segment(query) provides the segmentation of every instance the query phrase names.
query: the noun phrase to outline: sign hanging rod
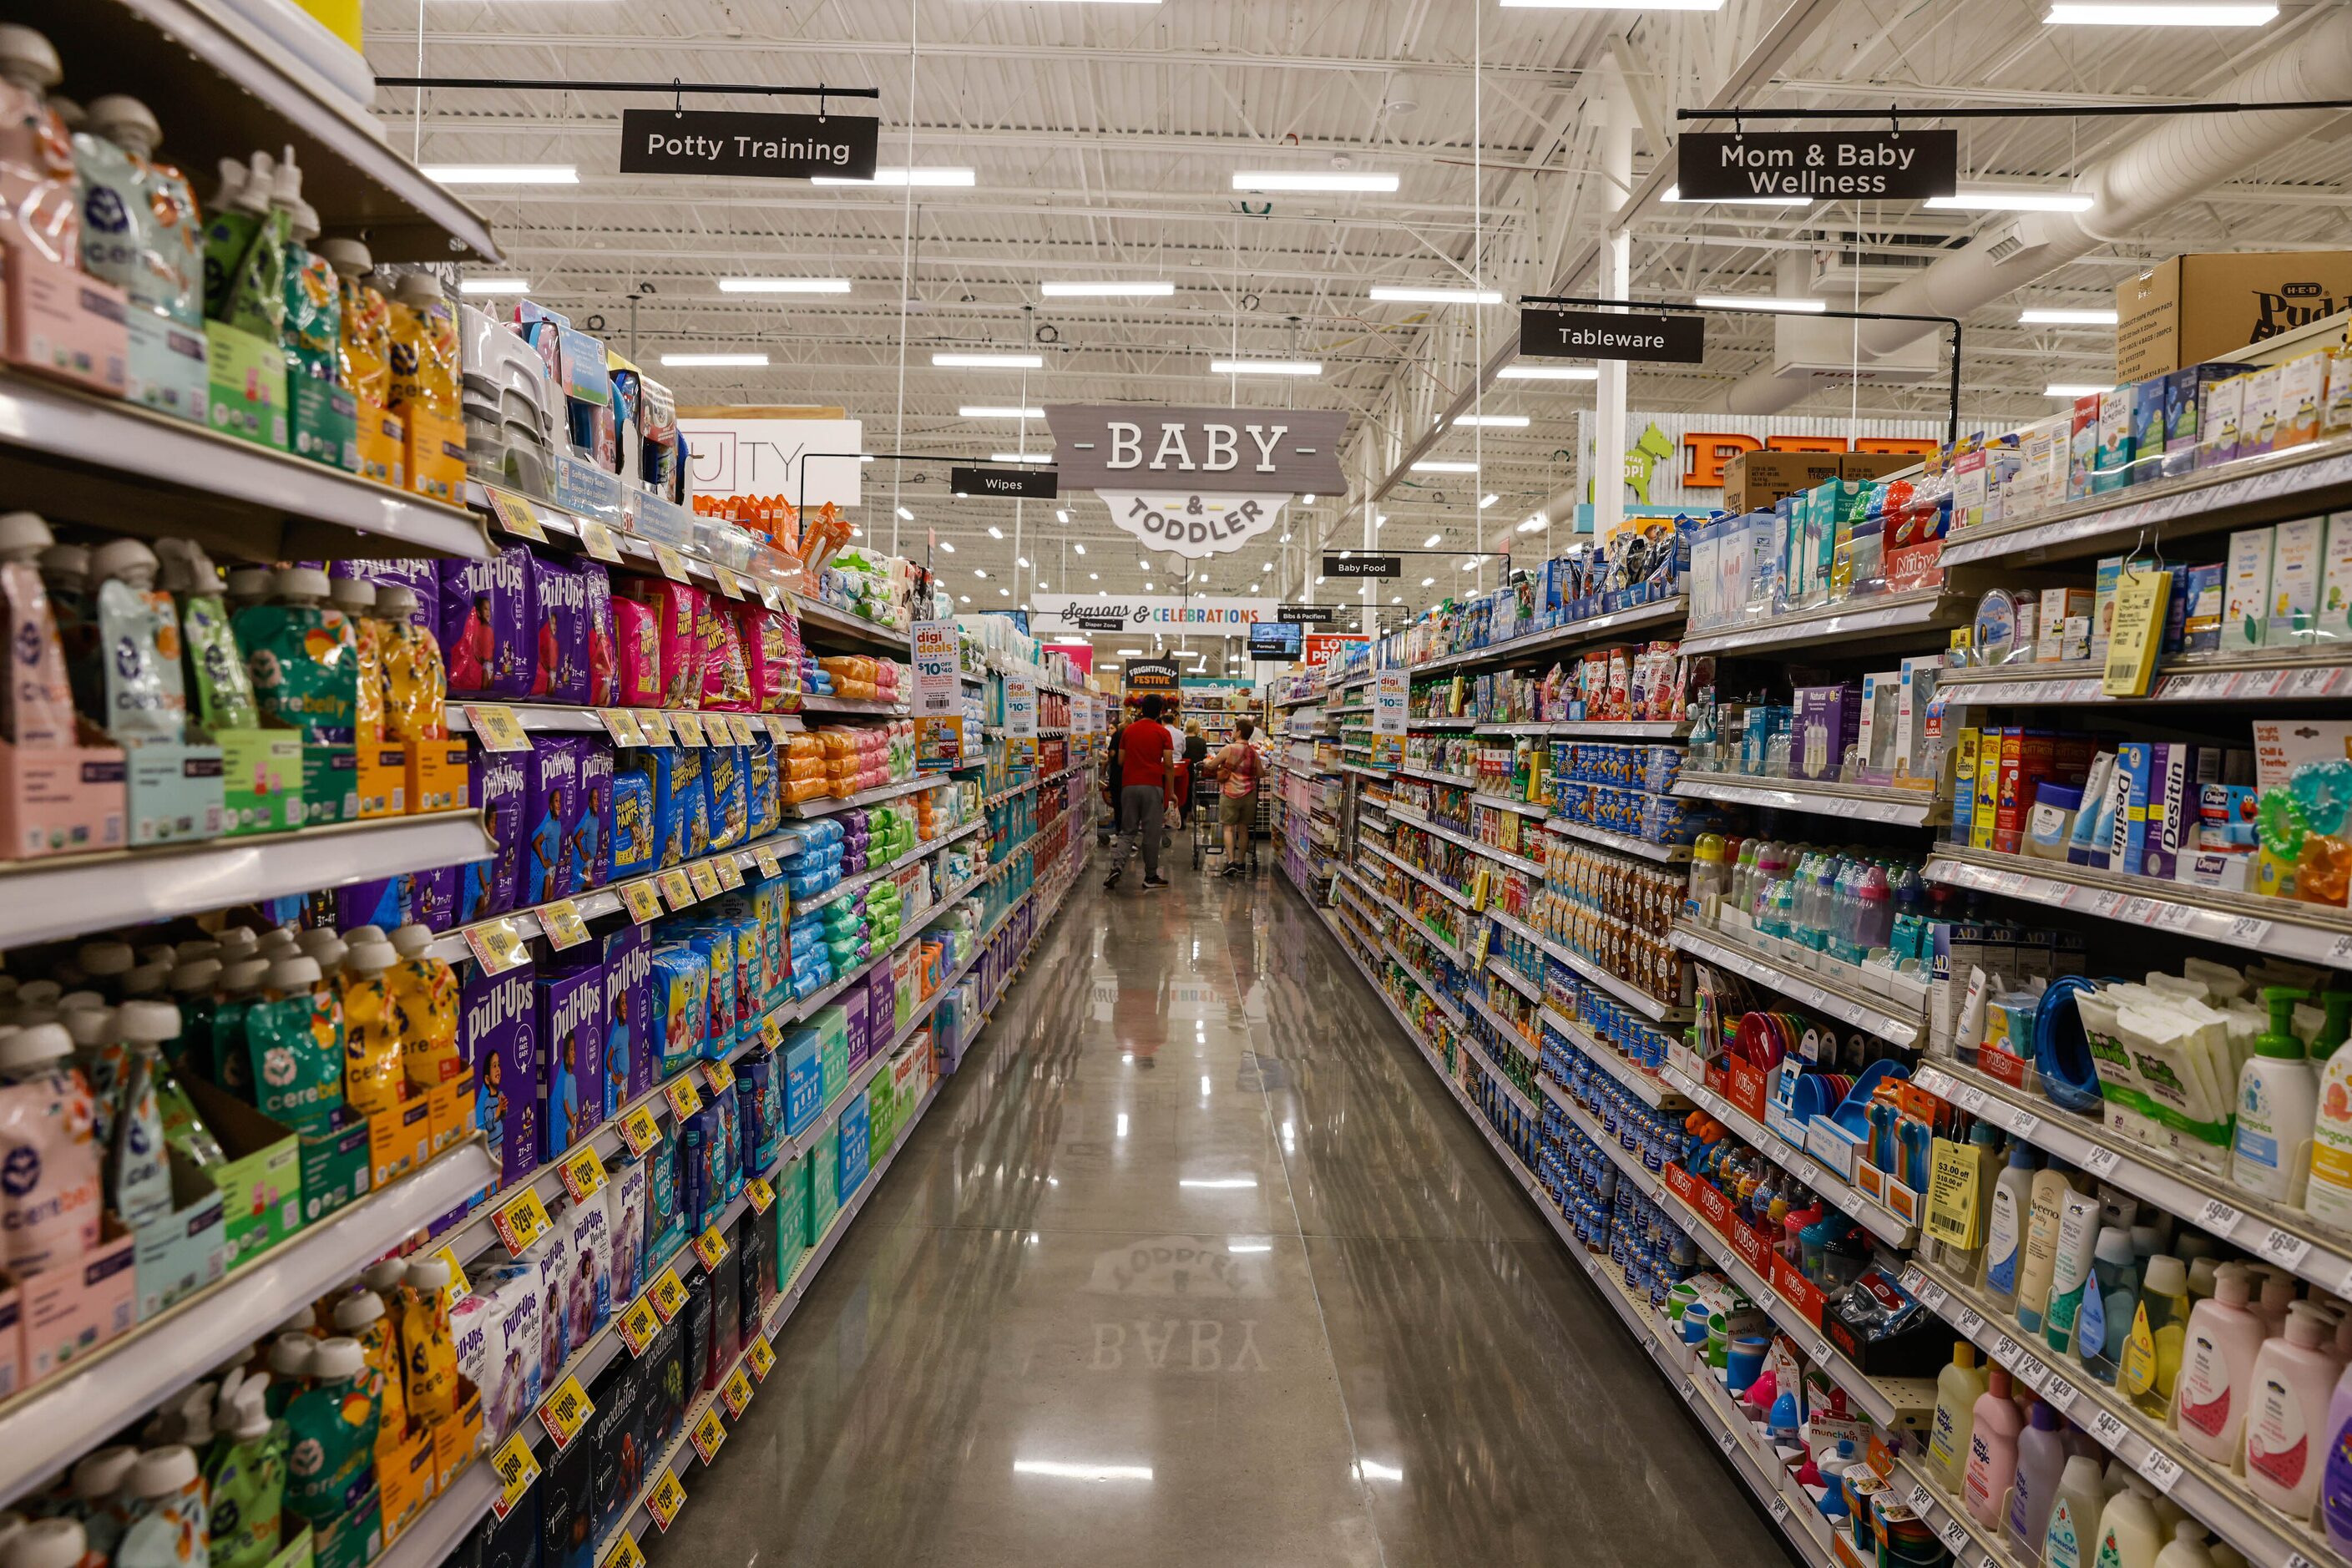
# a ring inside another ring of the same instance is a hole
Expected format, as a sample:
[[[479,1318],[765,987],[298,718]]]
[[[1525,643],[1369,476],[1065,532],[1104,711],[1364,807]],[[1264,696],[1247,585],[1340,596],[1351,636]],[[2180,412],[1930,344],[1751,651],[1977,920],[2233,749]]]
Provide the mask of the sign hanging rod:
[[[793,96],[819,99],[820,103],[828,99],[878,100],[878,89],[824,86],[806,87],[746,83],[689,83],[682,81],[570,80],[462,77],[413,77],[378,76],[373,79],[378,87],[417,89],[511,91],[556,90],[581,92],[631,92],[705,95]]]
[[[1730,121],[1737,124],[1745,121],[1874,121],[1879,120],[1928,121],[1937,120],[2106,118],[2165,115],[2227,114],[2273,111],[2352,110],[2352,98],[2258,102],[2200,101],[2136,105],[2043,105],[1944,107],[1831,108],[1678,108],[1675,118],[1684,121]]]

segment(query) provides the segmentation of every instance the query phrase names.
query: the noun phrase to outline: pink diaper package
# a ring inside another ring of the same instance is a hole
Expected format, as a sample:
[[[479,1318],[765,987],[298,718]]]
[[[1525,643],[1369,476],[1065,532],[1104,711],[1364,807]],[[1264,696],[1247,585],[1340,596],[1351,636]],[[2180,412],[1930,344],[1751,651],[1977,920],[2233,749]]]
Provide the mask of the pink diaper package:
[[[656,613],[646,605],[625,595],[613,596],[611,603],[618,705],[632,708],[661,707],[664,689],[660,642]]]
[[[713,595],[705,595],[697,625],[705,655],[700,706],[707,710],[741,710],[751,706],[740,627],[734,616],[727,613],[725,602]]]

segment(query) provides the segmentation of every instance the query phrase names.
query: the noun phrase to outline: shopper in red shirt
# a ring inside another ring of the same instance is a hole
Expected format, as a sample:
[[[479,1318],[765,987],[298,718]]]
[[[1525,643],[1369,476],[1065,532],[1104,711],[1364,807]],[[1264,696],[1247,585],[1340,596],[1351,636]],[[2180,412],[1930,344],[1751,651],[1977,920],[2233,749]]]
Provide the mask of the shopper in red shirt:
[[[1119,835],[1113,844],[1111,868],[1103,886],[1108,889],[1117,887],[1139,834],[1143,843],[1146,874],[1142,886],[1149,890],[1168,885],[1158,866],[1165,814],[1174,801],[1177,748],[1173,734],[1160,721],[1163,702],[1156,693],[1141,699],[1139,716],[1123,726],[1114,743],[1114,766],[1118,782]]]

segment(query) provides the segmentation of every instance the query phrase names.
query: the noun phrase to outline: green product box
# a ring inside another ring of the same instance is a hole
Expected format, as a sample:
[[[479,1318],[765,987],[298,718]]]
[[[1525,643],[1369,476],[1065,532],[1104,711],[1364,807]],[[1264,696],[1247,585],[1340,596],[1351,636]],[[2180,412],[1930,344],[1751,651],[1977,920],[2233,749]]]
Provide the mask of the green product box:
[[[289,450],[290,438],[286,361],[282,348],[220,322],[205,322],[209,372],[208,423],[211,428],[279,451]]]
[[[383,1540],[380,1489],[372,1486],[360,1504],[331,1523],[315,1528],[314,1568],[366,1568],[381,1552]]]
[[[370,1127],[363,1119],[352,1125],[322,1136],[300,1136],[300,1183],[304,1224],[313,1224],[365,1195],[373,1184]]]
[[[776,1278],[788,1284],[796,1272],[808,1246],[808,1220],[811,1204],[812,1158],[804,1156],[790,1162],[782,1172],[776,1186],[777,1240]]]
[[[837,1214],[839,1206],[837,1184],[838,1153],[838,1137],[824,1137],[817,1140],[807,1160],[812,1164],[807,1244],[813,1247],[818,1244]]]
[[[130,843],[134,847],[208,839],[220,837],[224,826],[222,754],[218,746],[197,742],[176,743],[159,741],[125,748],[127,810]]]
[[[359,790],[357,759],[352,745],[303,742],[301,783],[305,826],[318,826],[359,820]]]
[[[846,1088],[848,1075],[847,1054],[847,1012],[836,1003],[822,1009],[809,1021],[817,1037],[821,1087],[820,1113],[832,1108]]]
[[[295,730],[224,730],[215,734],[223,754],[226,836],[232,837],[293,830],[306,825],[303,741]]]
[[[265,1568],[313,1568],[313,1537],[309,1525],[302,1525],[299,1533],[286,1542]],[[283,1523],[289,1527],[297,1521],[289,1517]]]
[[[207,1082],[191,1078],[182,1081],[194,1107],[229,1158],[226,1163],[211,1169],[225,1204],[232,1268],[288,1239],[303,1226],[303,1150],[295,1131]]]
[[[870,1085],[867,1096],[869,1164],[878,1164],[897,1138],[899,1112],[891,1072],[884,1071],[877,1075]]]
[[[290,376],[292,451],[297,455],[341,471],[356,474],[360,468],[356,399],[349,390],[302,374]]]
[[[139,1320],[154,1318],[186,1297],[220,1280],[228,1265],[230,1250],[226,1230],[223,1193],[211,1172],[188,1161],[176,1151],[167,1152],[172,1207],[135,1231],[134,1259]]]

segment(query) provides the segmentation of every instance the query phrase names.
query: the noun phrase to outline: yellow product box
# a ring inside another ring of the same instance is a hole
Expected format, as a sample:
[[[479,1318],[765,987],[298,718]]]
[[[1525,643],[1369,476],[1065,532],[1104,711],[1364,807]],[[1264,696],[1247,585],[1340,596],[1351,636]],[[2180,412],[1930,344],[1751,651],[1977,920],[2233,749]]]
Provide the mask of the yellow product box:
[[[452,504],[461,504],[467,476],[465,434],[462,423],[412,405],[402,410],[406,423],[406,488],[413,492]]]
[[[441,1473],[438,1449],[431,1428],[417,1431],[404,1439],[386,1442],[380,1437],[375,1455],[384,1540],[389,1542],[415,1521],[440,1489]]]
[[[475,1079],[469,1069],[455,1079],[426,1091],[431,1154],[437,1154],[462,1141],[475,1131],[476,1114]]]
[[[357,817],[362,820],[405,815],[408,780],[407,747],[397,742],[367,742],[355,747],[356,794]]]
[[[483,1416],[479,1393],[472,1384],[460,1380],[458,1398],[450,1419],[429,1427],[438,1470],[438,1484],[445,1490],[480,1447],[483,1433]]]
[[[368,1117],[370,1154],[374,1185],[379,1188],[413,1172],[431,1158],[435,1143],[430,1097],[421,1096],[404,1100],[394,1108]]]
[[[360,476],[395,489],[407,489],[406,423],[400,415],[388,411],[367,398],[359,398],[356,434]]]
[[[461,737],[418,742],[404,748],[406,771],[405,797],[410,814],[425,814],[457,809],[467,804],[469,790],[466,742]]]

